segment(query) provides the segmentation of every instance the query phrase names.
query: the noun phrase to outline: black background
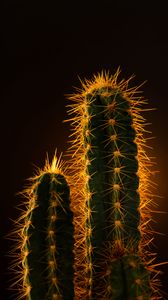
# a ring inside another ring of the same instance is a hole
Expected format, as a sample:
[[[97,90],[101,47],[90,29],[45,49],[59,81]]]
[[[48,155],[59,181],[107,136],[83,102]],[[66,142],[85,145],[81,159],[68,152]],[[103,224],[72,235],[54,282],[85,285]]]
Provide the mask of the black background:
[[[157,110],[144,114],[148,121],[152,123],[149,128],[155,138],[148,141],[153,148],[152,155],[156,157],[157,169],[161,172],[155,177],[158,184],[156,193],[162,196],[162,198],[156,198],[159,210],[167,211],[167,207],[168,144],[167,134],[168,126],[167,72],[168,68],[168,26],[167,9],[161,1],[151,5],[142,5],[140,1],[131,2],[121,1],[116,2],[105,0],[101,2],[94,1],[86,2],[63,1],[58,6],[57,1],[36,2],[27,1],[3,0],[1,4],[1,80],[2,85],[0,105],[1,109],[1,195],[0,224],[1,228],[0,267],[0,296],[2,300],[13,299],[12,292],[8,290],[9,281],[11,277],[8,270],[10,259],[6,254],[11,246],[10,242],[3,237],[12,229],[12,223],[10,219],[14,219],[18,216],[18,212],[15,208],[21,199],[15,194],[22,190],[26,179],[34,173],[34,164],[43,167],[47,151],[51,160],[56,147],[59,154],[66,151],[68,136],[70,132],[69,124],[61,122],[67,117],[66,106],[69,102],[64,95],[74,92],[73,86],[80,86],[78,75],[81,79],[91,78],[92,74],[108,69],[113,74],[119,65],[122,71],[120,77],[126,79],[134,73],[136,76],[132,85],[140,84],[147,79],[147,83],[143,86],[144,96],[149,100],[149,107],[156,107]],[[155,235],[153,251],[158,253],[156,264],[168,260],[168,214],[152,215],[156,222],[152,223],[155,230],[163,233],[163,235]],[[165,273],[161,277],[163,284],[163,290],[168,292],[168,267],[166,265],[159,268]]]

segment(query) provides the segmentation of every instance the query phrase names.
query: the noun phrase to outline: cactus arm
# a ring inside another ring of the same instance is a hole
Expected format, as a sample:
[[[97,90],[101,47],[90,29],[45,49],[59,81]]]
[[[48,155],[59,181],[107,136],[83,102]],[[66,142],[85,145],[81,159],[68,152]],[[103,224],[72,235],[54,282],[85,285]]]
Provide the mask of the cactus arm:
[[[55,162],[55,167],[46,163],[44,170],[40,170],[39,174],[32,178],[31,185],[25,192],[28,202],[26,209],[20,219],[19,229],[17,232],[21,238],[21,242],[19,248],[19,268],[22,268],[22,276],[19,280],[22,284],[20,297],[29,300],[39,300],[43,299],[60,300],[74,300],[74,270],[73,266],[74,262],[74,255],[73,251],[74,245],[74,241],[73,214],[70,207],[70,192],[66,177],[61,168],[61,161],[54,158]]]
[[[37,187],[34,191],[35,198],[38,206],[32,211],[30,219],[32,225],[27,229],[28,239],[27,246],[29,253],[27,257],[27,265],[29,269],[28,277],[31,286],[30,297],[31,300],[35,300],[42,299],[46,297],[53,299],[73,299],[73,231],[72,219],[73,217],[70,207],[69,194],[69,189],[64,177],[59,174],[46,173],[39,178]]]

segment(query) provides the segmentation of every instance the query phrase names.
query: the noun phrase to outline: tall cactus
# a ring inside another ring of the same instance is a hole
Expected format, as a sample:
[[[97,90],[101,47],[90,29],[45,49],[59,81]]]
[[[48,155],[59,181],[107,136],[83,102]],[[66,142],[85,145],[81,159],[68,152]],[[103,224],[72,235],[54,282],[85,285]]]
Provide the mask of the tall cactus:
[[[62,172],[60,163],[55,157],[51,166],[48,161],[43,171],[33,178],[33,184],[25,191],[28,198],[28,205],[26,210],[20,220],[22,219],[18,232],[21,239],[19,258],[20,262],[19,267],[22,267],[22,277],[20,277],[22,288],[20,297],[24,297],[28,300],[40,300],[44,299],[59,300],[74,300],[74,295],[73,276],[74,278],[73,263],[74,259],[73,254],[74,236],[73,221],[73,214],[70,208],[70,193],[66,178]]]
[[[73,175],[71,188],[73,192],[72,203],[75,216],[75,251],[76,255],[75,264],[76,272],[75,285],[76,299],[85,299],[89,300],[106,299],[116,300],[127,299],[145,300],[158,298],[151,298],[153,293],[156,294],[151,277],[151,269],[146,261],[147,252],[144,247],[149,241],[147,225],[150,215],[150,204],[153,199],[149,189],[152,184],[150,179],[152,162],[146,154],[145,147],[144,131],[145,119],[140,115],[141,105],[147,102],[138,95],[138,87],[128,88],[129,80],[118,82],[119,69],[116,73],[112,77],[107,73],[98,74],[90,81],[82,82],[82,89],[69,97],[74,103],[70,104],[69,114],[74,114],[70,120],[73,127],[72,140],[72,145],[69,150],[71,171]]]

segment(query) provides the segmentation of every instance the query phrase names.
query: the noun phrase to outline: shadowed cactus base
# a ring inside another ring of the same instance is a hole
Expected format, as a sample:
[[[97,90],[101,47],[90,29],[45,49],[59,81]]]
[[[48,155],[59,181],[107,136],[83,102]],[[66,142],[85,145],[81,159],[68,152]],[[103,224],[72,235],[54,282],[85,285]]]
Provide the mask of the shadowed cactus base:
[[[125,255],[120,258],[113,260],[109,266],[109,273],[107,291],[106,290],[107,295],[107,299],[119,300],[126,299],[130,299],[144,300],[151,299],[150,294],[151,296],[151,289],[149,284],[150,280],[150,273],[145,267],[142,261],[138,255]]]

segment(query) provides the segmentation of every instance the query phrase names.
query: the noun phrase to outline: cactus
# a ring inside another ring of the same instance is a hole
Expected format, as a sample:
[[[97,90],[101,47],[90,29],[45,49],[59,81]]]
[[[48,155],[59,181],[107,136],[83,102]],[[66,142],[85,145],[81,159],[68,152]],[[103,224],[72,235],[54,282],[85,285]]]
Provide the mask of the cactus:
[[[149,132],[144,128],[147,124],[140,111],[147,110],[141,107],[148,102],[140,96],[139,87],[128,88],[131,78],[119,82],[118,78],[120,69],[112,76],[104,72],[93,77],[91,81],[82,81],[82,88],[75,94],[68,96],[72,103],[67,113],[73,116],[64,121],[71,121],[73,131],[71,135],[72,141],[67,153],[70,158],[65,167],[56,156],[51,165],[47,162],[43,171],[33,178],[33,184],[25,191],[28,198],[28,207],[19,220],[19,237],[23,238],[18,248],[21,249],[21,268],[22,296],[29,300],[57,299],[58,300],[157,300],[161,298],[157,276],[159,272],[155,269],[153,262],[155,255],[151,254],[148,248],[151,240],[150,236],[152,232],[149,225],[153,196],[153,189],[155,185],[151,180],[151,176],[155,173],[152,159],[146,154],[146,141],[144,133]],[[69,176],[64,176],[63,168],[68,170]],[[71,193],[69,197],[69,185]]]
[[[21,259],[20,264],[22,267],[22,277],[20,277],[22,284],[21,296],[29,300],[40,300],[44,299],[59,300],[73,300],[74,296],[73,275],[74,277],[73,264],[74,259],[73,254],[73,247],[74,243],[73,236],[73,214],[70,208],[70,193],[67,181],[59,166],[60,162],[55,157],[51,166],[47,162],[44,171],[40,171],[38,175],[33,178],[33,184],[25,191],[28,198],[28,206],[21,218],[22,222],[19,226],[19,235],[21,238],[21,244],[20,248],[21,252]]]
[[[152,199],[151,186],[155,185],[151,181],[153,161],[146,155],[144,133],[145,120],[140,114],[142,105],[147,101],[138,95],[138,87],[128,88],[129,80],[118,82],[119,69],[112,77],[107,73],[98,74],[90,81],[83,81],[81,90],[68,98],[75,103],[70,104],[69,114],[74,115],[67,121],[71,121],[73,131],[72,135],[72,144],[69,149],[70,165],[72,176],[72,202],[75,218],[75,267],[76,271],[75,286],[76,299],[85,299],[89,300],[106,299],[112,300],[129,299],[143,300],[160,298],[152,298],[153,294],[157,295],[154,280],[151,275],[152,268],[149,263],[150,252],[146,250],[145,245],[149,244],[149,229],[148,225]]]

